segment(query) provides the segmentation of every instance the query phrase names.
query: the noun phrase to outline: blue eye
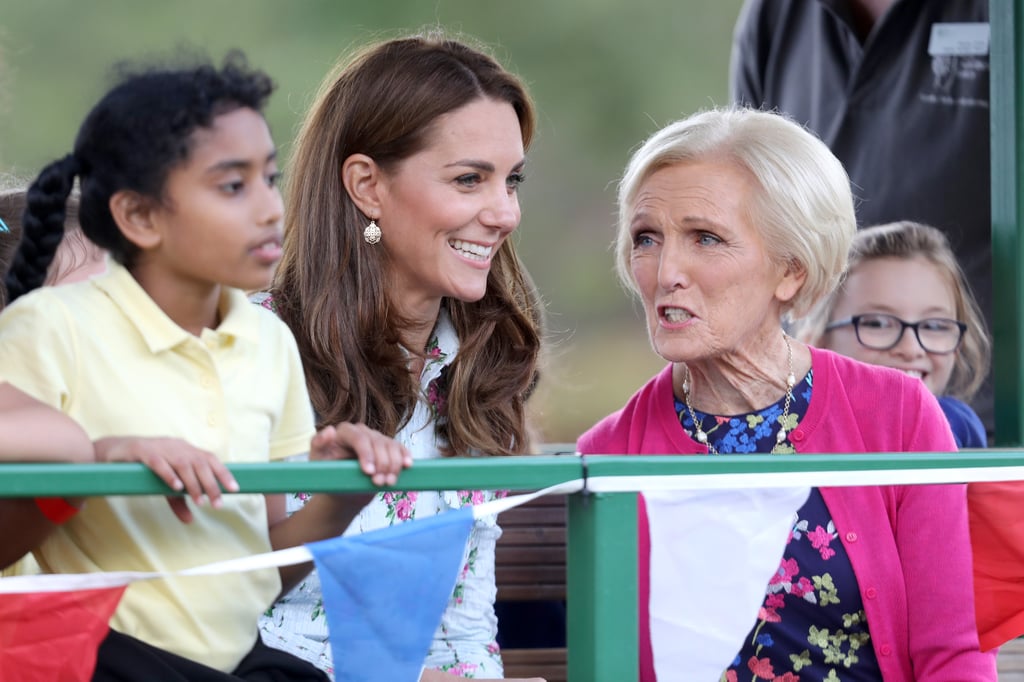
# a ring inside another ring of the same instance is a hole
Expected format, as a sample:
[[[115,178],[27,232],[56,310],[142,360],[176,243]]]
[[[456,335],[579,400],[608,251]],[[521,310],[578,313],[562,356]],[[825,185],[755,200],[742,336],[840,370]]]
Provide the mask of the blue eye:
[[[633,238],[633,244],[634,248],[645,248],[654,245],[654,240],[650,234],[645,232],[637,233]]]
[[[710,233],[705,232],[698,234],[698,243],[703,246],[712,246],[720,243],[723,241],[718,237]]]
[[[465,187],[473,187],[481,182],[481,175],[474,173],[467,174],[457,177],[455,181],[459,184]]]

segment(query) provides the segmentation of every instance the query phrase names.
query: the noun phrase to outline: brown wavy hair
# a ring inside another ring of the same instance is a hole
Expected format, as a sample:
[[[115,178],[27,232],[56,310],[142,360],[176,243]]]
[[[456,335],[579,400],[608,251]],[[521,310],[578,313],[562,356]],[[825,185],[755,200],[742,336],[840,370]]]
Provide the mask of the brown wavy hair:
[[[362,422],[386,434],[395,434],[407,422],[420,395],[419,385],[409,373],[400,335],[412,323],[398,314],[385,250],[366,245],[361,235],[369,219],[356,206],[343,186],[341,171],[343,161],[354,153],[366,154],[386,171],[427,146],[437,117],[484,97],[510,103],[518,117],[525,149],[531,142],[536,124],[533,105],[522,83],[482,50],[434,32],[386,41],[364,48],[328,75],[298,134],[287,178],[284,253],[271,290],[278,313],[297,337],[312,401],[320,426],[343,421]],[[460,352],[441,378],[448,412],[437,428],[448,444],[446,455],[521,454],[530,451],[525,403],[537,379],[543,314],[532,282],[518,258],[512,240],[505,240],[494,258],[483,299],[475,302],[443,300],[460,341]]]

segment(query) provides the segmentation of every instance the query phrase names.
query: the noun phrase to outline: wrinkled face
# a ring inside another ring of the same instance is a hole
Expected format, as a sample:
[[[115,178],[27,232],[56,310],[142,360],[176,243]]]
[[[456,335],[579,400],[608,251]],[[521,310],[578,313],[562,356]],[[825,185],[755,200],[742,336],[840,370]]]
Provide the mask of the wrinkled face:
[[[283,204],[276,182],[278,177],[275,147],[264,118],[252,109],[240,108],[216,117],[211,128],[195,130],[189,157],[185,163],[171,170],[166,181],[164,202],[152,212],[153,226],[160,234],[160,245],[145,254],[147,261],[158,268],[164,280],[188,287],[206,288],[223,285],[249,290],[262,289],[269,285],[275,266],[281,255]]]
[[[380,225],[383,235],[378,247],[387,248],[393,297],[405,314],[418,319],[435,317],[442,297],[474,302],[484,296],[493,257],[520,222],[518,188],[523,178],[524,152],[520,126],[514,108],[506,102],[480,98],[439,118],[435,123],[426,148],[401,162],[382,182]]]
[[[760,231],[747,214],[756,188],[754,179],[742,169],[724,161],[686,162],[656,170],[641,184],[630,212],[631,272],[643,302],[651,343],[658,354],[672,362],[687,362],[754,350],[766,339],[779,334],[781,304],[794,296],[803,282],[770,258]]]
[[[855,315],[874,313],[891,315],[910,323],[930,318],[957,319],[954,284],[936,265],[921,257],[906,259],[889,257],[863,261],[850,272],[838,295],[829,323],[847,319]],[[874,350],[859,343],[853,326],[847,325],[826,332],[821,340],[823,346],[866,363],[893,367],[922,380],[933,394],[941,395],[948,385],[957,357],[956,353],[938,354],[924,351],[912,329],[905,329],[897,345],[887,350]]]

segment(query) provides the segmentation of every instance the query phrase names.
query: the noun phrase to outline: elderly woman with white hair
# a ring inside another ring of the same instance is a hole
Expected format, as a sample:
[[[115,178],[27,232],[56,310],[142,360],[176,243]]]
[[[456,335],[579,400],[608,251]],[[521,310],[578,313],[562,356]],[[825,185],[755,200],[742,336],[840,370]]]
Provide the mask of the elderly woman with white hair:
[[[920,381],[892,369],[868,365],[800,343],[784,333],[784,319],[804,314],[838,284],[856,226],[850,182],[840,163],[817,137],[781,115],[742,109],[719,109],[696,114],[657,131],[633,156],[620,183],[616,262],[622,281],[642,300],[652,348],[669,363],[623,406],[580,437],[577,448],[584,454],[708,455],[742,453],[833,453],[956,450],[951,431],[934,397]],[[965,489],[962,485],[815,488],[797,515],[779,570],[767,587],[763,608],[722,680],[996,680],[994,655],[980,653],[974,619]],[[649,629],[649,541],[645,509],[640,505],[640,680],[655,680]],[[730,562],[730,556],[709,556],[706,561]]]

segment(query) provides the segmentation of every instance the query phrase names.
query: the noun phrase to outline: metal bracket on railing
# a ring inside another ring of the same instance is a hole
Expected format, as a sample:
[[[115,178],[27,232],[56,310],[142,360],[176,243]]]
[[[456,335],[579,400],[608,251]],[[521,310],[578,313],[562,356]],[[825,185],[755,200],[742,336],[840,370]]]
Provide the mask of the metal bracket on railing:
[[[580,453],[581,476],[582,480],[582,488],[581,493],[583,506],[587,506],[591,492],[588,487],[588,462],[586,456]]]

